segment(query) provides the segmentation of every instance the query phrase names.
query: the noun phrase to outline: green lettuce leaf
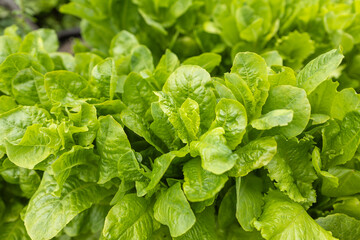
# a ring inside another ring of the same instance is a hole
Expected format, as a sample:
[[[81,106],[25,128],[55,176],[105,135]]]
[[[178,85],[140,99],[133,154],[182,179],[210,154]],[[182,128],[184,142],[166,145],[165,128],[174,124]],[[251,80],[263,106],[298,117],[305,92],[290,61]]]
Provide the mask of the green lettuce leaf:
[[[135,194],[128,194],[124,198],[111,208],[106,218],[104,227],[102,231],[102,239],[117,239],[121,240],[134,239],[144,240],[149,239],[155,229],[155,224],[153,218],[153,213],[152,206],[149,200],[142,198],[137,197]]]
[[[267,240],[286,239],[335,239],[330,233],[322,228],[312,219],[301,205],[295,203],[279,192],[275,191],[272,191],[266,196],[264,209],[259,219],[254,222],[254,226],[260,231],[262,236]]]
[[[192,228],[196,221],[196,218],[188,203],[179,183],[177,183],[165,191],[161,193],[154,205],[154,216],[156,220],[163,224],[168,226],[172,237],[177,237],[184,234]]]
[[[312,183],[317,177],[311,162],[309,151],[312,146],[312,141],[306,138],[299,140],[295,139],[287,140],[281,137],[276,138],[277,146],[277,152],[273,159],[269,163],[266,167],[268,169],[270,178],[275,181],[275,185],[282,191],[286,193],[291,199],[297,202],[304,202],[311,203],[315,202],[315,198],[316,194],[313,188]]]
[[[322,227],[326,230],[332,232],[333,236],[343,240],[350,240],[359,239],[360,237],[360,221],[348,216],[344,214],[332,214],[325,217],[323,217],[316,219],[316,222]]]
[[[211,198],[215,196],[224,186],[228,179],[228,178],[225,174],[219,175],[214,174],[205,170],[201,167],[201,163],[200,159],[196,158],[186,163],[183,168],[184,176],[185,181],[183,185],[184,192],[188,200],[194,202],[198,202],[206,200]]]
[[[237,177],[246,176],[249,172],[267,165],[271,161],[275,155],[277,151],[277,144],[274,138],[266,137],[260,138],[252,141],[243,147],[238,148],[235,152],[239,157],[236,162],[234,167],[230,170],[229,175]]]
[[[206,133],[201,137],[199,141],[195,141],[191,142],[190,149],[191,156],[195,157],[199,155],[201,156],[202,163],[201,166],[206,170],[215,174],[222,174],[227,171],[231,169],[235,164],[239,155],[234,154],[231,150],[226,144],[226,140],[224,136],[225,132],[223,128],[219,127],[211,130]]]
[[[27,207],[24,219],[26,229],[31,238],[44,240],[53,238],[77,215],[81,212],[89,208],[94,204],[112,193],[113,192],[101,187],[95,183],[86,183],[79,180],[74,177],[68,178],[67,182],[63,185],[63,189],[60,197],[53,196],[52,193],[57,187],[57,183],[53,177],[46,173],[43,177],[40,187],[30,200],[28,207]]]

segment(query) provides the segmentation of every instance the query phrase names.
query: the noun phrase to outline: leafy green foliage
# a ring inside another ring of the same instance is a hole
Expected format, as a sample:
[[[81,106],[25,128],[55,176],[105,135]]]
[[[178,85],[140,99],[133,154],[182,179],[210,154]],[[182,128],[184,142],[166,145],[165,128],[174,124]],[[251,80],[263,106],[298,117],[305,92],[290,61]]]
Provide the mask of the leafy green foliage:
[[[360,166],[359,159],[360,131],[359,98],[357,91],[359,74],[359,1],[305,1],[291,0],[197,1],[183,0],[163,1],[141,0],[83,1],[74,0],[62,6],[60,11],[81,17],[82,36],[88,47],[76,47],[74,55],[57,52],[59,44],[54,30],[41,29],[22,35],[17,34],[15,27],[8,28],[0,39],[0,189],[0,238],[9,239],[208,239],[358,239]]]

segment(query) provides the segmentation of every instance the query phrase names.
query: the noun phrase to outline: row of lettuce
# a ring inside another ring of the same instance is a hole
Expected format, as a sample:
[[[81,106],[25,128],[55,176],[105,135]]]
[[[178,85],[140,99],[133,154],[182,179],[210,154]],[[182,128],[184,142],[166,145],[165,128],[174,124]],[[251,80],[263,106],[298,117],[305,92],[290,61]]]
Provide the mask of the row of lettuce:
[[[170,49],[182,60],[206,52],[214,52],[223,56],[220,73],[228,71],[237,52],[252,51],[272,60],[276,64],[283,64],[299,71],[308,61],[342,44],[346,58],[343,66],[343,70],[339,76],[340,88],[348,87],[359,88],[358,80],[360,76],[359,67],[360,57],[359,53],[360,33],[360,4],[358,0],[348,0],[344,1],[332,0],[186,0],[163,1],[141,0],[82,1],[73,0],[69,3],[64,5],[59,9],[63,13],[79,17],[81,21],[82,36],[91,47],[99,54],[106,56],[111,45],[111,40],[120,30],[126,30],[134,34],[141,43],[150,48],[157,61],[166,49]]]
[[[206,53],[180,61],[174,53],[167,49],[155,67],[151,51],[145,46],[140,44],[135,36],[127,31],[121,31],[112,39],[107,59],[88,51],[74,55],[57,52],[58,44],[55,32],[47,29],[36,30],[22,38],[16,34],[16,27],[9,27],[1,38],[0,95],[0,239],[7,239],[194,239],[358,239],[360,226],[359,198],[360,188],[360,168],[358,148],[360,141],[360,98],[353,88],[337,90],[339,83],[330,79],[338,74],[343,57],[341,49],[334,49],[312,60],[299,72],[250,52],[240,52],[236,54],[230,71],[216,77],[209,75],[221,66],[221,56],[215,53]]]

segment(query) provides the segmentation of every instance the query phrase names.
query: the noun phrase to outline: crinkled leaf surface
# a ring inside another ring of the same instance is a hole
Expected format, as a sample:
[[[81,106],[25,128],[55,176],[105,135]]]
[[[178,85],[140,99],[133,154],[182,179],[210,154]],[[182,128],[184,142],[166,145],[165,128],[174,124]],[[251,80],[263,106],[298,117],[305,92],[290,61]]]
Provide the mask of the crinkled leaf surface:
[[[326,230],[332,232],[333,236],[343,240],[352,240],[359,239],[360,237],[360,221],[348,216],[345,214],[332,214],[325,217],[323,217],[316,219],[316,222],[322,227]]]
[[[308,100],[306,96],[306,92],[299,88],[291,86],[285,85],[281,85],[270,89],[269,96],[263,108],[262,114],[266,114],[274,110],[281,109],[287,109],[293,111],[293,117],[291,122],[284,126],[275,127],[269,130],[269,134],[275,135],[276,134],[281,134],[288,138],[294,137],[300,134],[305,128],[310,118],[311,108]]]
[[[107,116],[103,117],[99,120],[100,125],[97,136],[96,141],[98,152],[100,156],[100,160],[99,171],[100,174],[99,183],[105,183],[113,178],[118,176],[118,165],[120,160],[123,155],[132,150],[126,135],[121,125],[111,116]],[[124,161],[128,160],[131,161],[131,159],[125,158]]]
[[[183,168],[184,176],[185,181],[183,185],[184,192],[188,200],[193,202],[197,202],[206,200],[215,196],[224,186],[228,179],[228,178],[225,174],[221,175],[217,175],[207,171],[202,168],[200,158],[195,158],[186,163]]]
[[[267,240],[286,239],[320,239],[329,240],[335,239],[330,233],[322,228],[312,219],[301,205],[293,202],[281,193],[273,190],[265,199],[265,204],[264,209],[259,219],[254,222],[255,227],[260,231],[262,236]]]
[[[269,112],[262,116],[257,119],[256,119],[251,122],[251,126],[256,129],[261,130],[266,130],[279,126],[285,126],[289,124],[293,119],[294,114],[293,110],[283,109],[278,109]]]
[[[328,78],[332,72],[336,70],[336,69],[340,64],[344,56],[342,54],[339,49],[335,49],[330,51],[319,56],[310,62],[298,73],[297,78],[297,85],[305,90],[307,94],[310,94],[317,86]]]
[[[41,240],[50,239],[54,237],[78,214],[86,209],[90,208],[92,204],[97,202],[113,192],[101,187],[95,183],[86,183],[79,180],[74,177],[69,178],[67,182],[63,185],[63,189],[60,197],[53,196],[52,193],[57,187],[57,183],[53,177],[46,173],[43,177],[40,187],[30,200],[29,204],[26,211],[24,220],[27,231],[31,238]]]
[[[18,107],[0,115],[0,134],[2,137],[0,140],[0,148],[3,148],[5,143],[5,139],[8,141],[15,142],[21,139],[25,133],[26,128],[34,124],[44,124],[49,117],[49,113],[45,110],[37,107],[32,107],[34,106],[28,107],[24,106],[22,107]]]
[[[353,111],[346,114],[340,125],[334,122],[328,126],[323,129],[323,146],[322,153],[324,157],[324,165],[327,167],[343,164],[351,160],[355,153],[357,148],[360,143],[360,110],[357,111]]]
[[[309,151],[312,145],[312,141],[308,139],[303,139],[299,140],[295,139],[287,140],[281,137],[276,138],[277,146],[277,152],[273,159],[269,163],[266,167],[268,169],[270,178],[275,181],[275,185],[282,191],[286,193],[291,199],[297,202],[314,202],[316,194],[313,188],[312,183],[317,177],[311,162]]]
[[[249,172],[267,165],[271,161],[275,155],[277,151],[277,144],[274,138],[269,137],[260,138],[252,141],[243,147],[239,147],[235,152],[238,156],[237,160],[234,167],[229,172],[230,176],[235,176],[237,177],[246,176]]]
[[[102,231],[102,239],[113,239],[126,240],[130,239],[135,240],[145,240],[150,238],[154,229],[152,206],[149,200],[142,198],[137,197],[135,194],[129,194],[124,197],[121,201],[111,208],[106,218],[104,227]]]
[[[229,99],[221,99],[216,106],[215,113],[216,111],[216,117],[212,125],[213,128],[218,127],[222,127],[225,131],[224,135],[226,139],[227,144],[231,149],[235,149],[237,145],[241,143],[243,137],[246,131],[247,119],[246,111],[242,104],[235,100]]]
[[[79,93],[87,86],[87,81],[79,75],[73,72],[61,70],[55,71],[45,74],[45,88],[48,96],[53,102],[58,103],[65,106],[76,106],[81,98]]]
[[[199,155],[201,156],[202,163],[202,167],[206,170],[213,173],[217,174],[221,174],[231,169],[235,165],[238,155],[234,154],[231,150],[226,144],[226,140],[224,136],[225,132],[223,128],[219,127],[211,130],[202,136],[199,141],[192,141],[190,147],[192,156],[195,157]]]
[[[177,237],[187,232],[196,222],[196,218],[188,203],[179,183],[176,183],[160,195],[155,203],[154,208],[154,216],[156,220],[163,224],[168,226],[172,237]]]
[[[211,81],[210,74],[202,68],[198,66],[189,65],[185,65],[178,68],[170,75],[163,87],[163,92],[167,94],[173,98],[179,107],[188,97],[196,101],[199,105],[202,132],[208,129],[212,121],[215,117],[215,113],[214,111],[216,103],[215,95],[209,85]]]
[[[246,176],[241,178],[236,178],[236,217],[238,221],[244,230],[249,231],[254,230],[252,221],[257,218],[261,215],[262,207],[263,203],[264,205],[262,190],[263,192],[263,183],[261,178],[255,176],[255,175],[250,174]]]
[[[235,56],[232,68],[230,72],[239,74],[242,79],[246,82],[250,89],[253,94],[255,102],[254,117],[261,115],[261,110],[267,98],[270,85],[268,81],[266,61],[260,56],[254,53],[248,52],[239,53]]]

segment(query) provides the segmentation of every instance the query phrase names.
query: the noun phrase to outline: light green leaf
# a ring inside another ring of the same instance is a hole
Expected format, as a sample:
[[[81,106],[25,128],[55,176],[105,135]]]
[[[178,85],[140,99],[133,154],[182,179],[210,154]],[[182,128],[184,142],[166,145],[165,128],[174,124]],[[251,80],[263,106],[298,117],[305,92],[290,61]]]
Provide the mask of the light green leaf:
[[[54,124],[47,128],[42,127],[42,124],[35,124],[28,127],[24,135],[19,143],[16,143],[8,141],[6,143],[6,151],[10,161],[19,166],[24,168],[33,169],[35,165],[43,161],[51,155],[57,152],[61,145],[61,140],[57,132],[56,125]]]
[[[160,88],[164,85],[167,79],[170,75],[171,73],[175,71],[176,68],[180,66],[180,62],[177,56],[168,49],[166,49],[165,53],[161,58],[158,64],[155,69],[154,73],[154,77],[158,83]]]
[[[93,153],[93,147],[89,147],[85,148],[77,145],[74,145],[70,151],[64,153],[58,158],[53,162],[51,166],[54,174],[54,178],[55,178],[58,185],[58,190],[57,188],[56,193],[58,197],[62,190],[64,184],[70,175],[73,168],[80,165],[90,164],[93,160],[94,161],[98,160],[98,156]]]
[[[296,79],[295,75],[294,70],[288,67],[284,66],[271,66],[271,70],[268,76],[268,79],[271,87],[273,87],[281,85],[289,85],[296,86]]]
[[[277,152],[273,159],[269,163],[266,167],[268,169],[270,178],[276,181],[275,184],[280,190],[284,192],[293,200],[297,202],[315,202],[315,191],[312,186],[312,182],[317,178],[310,159],[309,151],[312,146],[312,141],[306,138],[299,140],[295,139],[287,140],[281,137],[276,138],[277,144]]]
[[[174,159],[177,157],[181,158],[186,156],[189,152],[189,148],[190,147],[186,146],[185,147],[181,149],[178,151],[172,151],[168,153],[162,155],[154,160],[153,170],[152,171],[150,177],[150,181],[148,185],[145,190],[144,194],[151,191],[152,190],[156,187]]]
[[[171,187],[164,192],[160,194],[154,206],[154,216],[156,220],[163,224],[168,226],[172,237],[177,237],[189,231],[196,222],[196,218],[188,203],[179,183],[176,183]]]
[[[148,71],[152,72],[154,70],[153,59],[152,55],[150,51],[146,46],[140,45],[134,48],[131,53],[130,60],[130,70],[137,73],[141,73],[143,71]]]
[[[32,31],[25,36],[21,45],[20,51],[23,52],[30,52],[34,50],[38,50],[36,51],[42,50],[50,53],[51,52],[56,52],[59,46],[58,38],[55,31],[51,29],[37,29],[39,30]]]
[[[38,91],[36,82],[43,82],[44,80],[44,76],[40,73],[36,71],[32,68],[27,68],[18,72],[12,79],[12,94],[19,104],[26,105],[34,105],[40,101],[39,96],[41,93]]]
[[[277,151],[277,143],[273,137],[263,137],[265,138],[260,138],[252,141],[243,147],[238,148],[235,152],[238,156],[237,160],[234,167],[230,170],[229,175],[238,177],[245,176],[250,172],[254,170],[262,167],[267,165],[273,158]]]
[[[254,222],[254,226],[260,231],[261,229],[261,235],[268,240],[297,239],[307,239],[330,240],[336,239],[330,233],[322,228],[312,219],[301,205],[293,202],[285,196],[276,191],[271,191],[265,199],[265,204],[263,212],[259,219]]]
[[[123,101],[128,107],[131,110],[135,113],[145,117],[147,112],[151,105],[151,103],[156,101],[156,95],[152,92],[155,90],[148,81],[139,74],[133,72],[128,75],[125,81],[124,86],[124,92],[122,98]]]
[[[32,239],[46,240],[54,237],[77,215],[81,212],[91,207],[95,203],[99,202],[100,200],[113,193],[112,191],[102,188],[95,183],[86,183],[70,176],[64,186],[60,197],[53,196],[52,193],[57,188],[57,184],[54,178],[45,172],[40,187],[30,200],[28,207],[27,207],[24,219],[26,230]]]
[[[170,150],[174,150],[178,147],[180,140],[177,136],[176,130],[175,129],[169,120],[167,116],[162,110],[159,103],[157,102],[151,104],[151,113],[154,120],[150,125],[151,130],[157,137],[161,139],[168,148]]]
[[[226,140],[224,136],[225,132],[223,128],[219,127],[209,131],[201,136],[200,140],[191,142],[190,148],[192,156],[195,157],[199,155],[201,156],[202,163],[202,167],[206,170],[215,174],[222,174],[232,168],[236,162],[238,155],[234,154],[231,150],[226,144]]]
[[[54,70],[63,70],[74,71],[75,65],[75,61],[74,57],[70,53],[64,52],[53,52],[49,54],[54,64]]]
[[[262,209],[262,205],[264,204],[262,190],[263,192],[263,186],[262,179],[251,174],[241,178],[236,178],[236,217],[238,221],[242,227],[245,231],[253,231],[253,220],[255,220],[261,215]]]
[[[65,106],[74,106],[78,105],[82,101],[80,97],[80,92],[87,86],[87,81],[79,75],[73,72],[61,70],[58,71],[54,71],[46,74],[45,77],[45,86],[46,92],[49,98],[55,103],[59,103]]]
[[[152,206],[149,200],[142,198],[137,197],[135,194],[129,194],[124,197],[121,201],[111,208],[106,218],[104,227],[102,231],[102,239],[106,239],[113,240],[111,239],[126,240],[146,240],[150,238],[154,230]]]
[[[7,141],[14,142],[19,141],[23,136],[25,134],[26,128],[34,124],[42,124],[46,122],[50,118],[49,114],[46,110],[33,106],[27,107],[19,107],[6,112],[0,115],[0,136],[3,136],[0,139],[0,149],[5,150],[5,138]]]
[[[217,94],[220,98],[224,98],[236,100],[236,98],[230,89],[224,84],[223,79],[215,78],[213,78],[213,84]]]
[[[269,96],[263,108],[262,114],[266,114],[274,110],[281,109],[293,110],[293,118],[291,122],[284,126],[275,127],[267,131],[271,135],[281,134],[288,138],[294,137],[302,133],[306,126],[310,118],[311,108],[308,100],[306,96],[306,92],[299,88],[291,86],[285,85],[281,85],[270,89]]]
[[[293,114],[294,114],[293,110],[283,109],[278,109],[269,112],[262,116],[257,119],[254,120],[250,123],[253,128],[260,130],[266,130],[279,126],[286,126],[290,122],[293,120]]]
[[[225,131],[224,138],[225,136],[227,144],[231,149],[235,149],[241,142],[244,135],[246,131],[247,121],[247,116],[246,111],[242,104],[235,100],[229,99],[221,99],[216,106],[215,113],[216,111],[216,117],[214,121],[211,126],[211,128],[222,127]]]
[[[188,135],[191,140],[195,140],[197,139],[197,135],[199,131],[200,125],[200,117],[199,106],[197,102],[189,98],[181,105],[181,106],[178,111],[179,111],[179,115],[186,129]]]
[[[360,110],[360,95],[357,94],[355,90],[351,88],[347,88],[342,90],[338,93],[335,95],[331,108],[331,116],[336,119],[343,120],[343,119],[347,113],[352,112],[350,111]]]
[[[180,138],[183,143],[188,143],[192,141],[191,136],[188,135],[188,132],[184,123],[181,119],[180,115],[175,102],[173,98],[166,94],[162,92],[155,92],[156,94],[159,98],[158,106],[160,107],[161,112],[163,112],[167,117],[172,126],[175,130],[176,135]],[[161,121],[163,122],[166,120],[164,119]]]
[[[254,113],[253,117],[257,117],[261,114],[261,110],[267,98],[270,85],[268,81],[266,61],[260,56],[254,53],[246,52],[241,52],[236,54],[231,71],[232,73],[236,73],[240,75],[242,79],[246,82],[253,95],[255,100]]]
[[[26,231],[24,224],[24,222],[20,219],[17,220],[12,222],[4,223],[0,225],[0,238],[5,240],[30,240],[30,238]]]
[[[130,110],[121,102],[121,106],[116,106],[121,108],[120,118],[123,124],[132,131],[141,137],[142,137],[150,144],[156,148],[159,152],[163,153],[163,149],[159,147],[158,142],[155,142],[152,134],[149,128],[148,124],[143,117],[136,114]]]
[[[109,51],[111,56],[113,56],[116,58],[118,58],[129,55],[134,47],[138,46],[139,44],[135,36],[127,31],[123,30],[124,31],[121,31],[112,39]]]
[[[21,42],[21,41],[22,40],[17,37],[11,36],[7,36],[5,35],[0,37],[0,63],[1,63],[10,55],[15,53],[19,50]]]
[[[267,66],[271,67],[273,66],[282,67],[283,63],[283,59],[280,55],[278,51],[274,50],[273,50],[261,54],[261,57],[263,57],[267,65]],[[269,79],[270,84],[271,83],[270,81],[270,77]],[[271,76],[267,76],[269,77]]]
[[[233,94],[240,103],[243,104],[247,112],[247,116],[248,120],[250,120],[254,117],[255,113],[255,105],[256,105],[254,96],[246,82],[237,74],[233,73],[226,73],[225,76],[225,83],[227,87],[231,90]]]
[[[190,98],[196,101],[199,105],[201,124],[201,134],[205,131],[210,127],[211,123],[215,117],[215,111],[214,111],[216,103],[215,95],[209,85],[211,81],[211,78],[208,72],[198,66],[189,65],[185,65],[178,68],[170,75],[163,87],[163,92],[167,94],[175,100],[177,106],[181,106],[186,99]]]
[[[213,71],[215,67],[219,65],[221,62],[221,56],[215,53],[203,53],[201,55],[189,58],[185,60],[182,64],[185,65],[197,65],[203,68],[209,72],[209,73]]]
[[[91,76],[89,82],[89,88],[92,96],[96,98],[99,98],[103,97],[112,100],[114,97],[115,92],[117,83],[116,69],[114,60],[110,58],[109,58],[100,62],[92,69]]]
[[[336,122],[333,122],[328,126],[323,129],[323,146],[322,153],[324,157],[324,164],[326,168],[346,163],[347,162],[352,159],[360,143],[360,110],[347,113],[339,126]]]
[[[7,57],[4,62],[0,65],[0,91],[5,92],[3,93],[8,94],[11,92],[11,88],[12,78],[21,70],[32,67],[35,70],[41,73],[45,73],[47,71],[46,70],[35,58],[30,55],[26,53],[16,53]]]
[[[312,153],[312,163],[314,168],[318,175],[320,175],[324,180],[324,181],[328,182],[329,185],[333,185],[334,188],[338,187],[339,183],[339,179],[333,175],[326,171],[321,170],[322,168],[322,164],[321,160],[320,151],[318,147],[315,147]]]
[[[326,122],[330,119],[330,116],[323,114],[311,114],[310,119],[311,121],[312,119],[312,125],[316,125],[325,123]]]
[[[314,91],[312,91],[308,97],[309,101],[311,105],[311,111],[312,113],[321,114],[325,114],[329,116],[333,115],[332,114],[332,105],[335,104],[334,100],[338,93],[337,92],[337,88],[339,84],[338,82],[334,82],[330,79],[323,82],[316,87]],[[347,106],[343,106],[344,108]]]
[[[335,213],[343,213],[358,220],[360,220],[360,202],[359,195],[354,195],[356,196],[353,196],[338,198],[336,203],[334,204],[333,205],[334,210],[332,211]]]
[[[196,239],[207,240],[217,240],[218,238],[216,234],[215,212],[213,207],[209,207],[205,209],[205,210],[198,214],[196,214],[196,222],[190,230],[188,231],[183,235],[179,237],[174,238],[174,240],[192,240]]]
[[[82,146],[88,146],[92,144],[96,136],[99,126],[99,122],[97,118],[97,113],[96,108],[92,105],[86,103],[82,103],[82,104],[78,106],[73,108],[69,111],[68,112],[69,119],[73,122],[75,126],[81,128],[86,127],[88,131],[76,133],[74,134],[74,138],[77,143],[78,144]]]
[[[314,91],[316,87],[328,78],[336,69],[340,64],[344,56],[341,53],[340,49],[335,49],[330,51],[319,56],[311,61],[298,73],[297,78],[297,86],[304,89],[308,95],[313,91]]]
[[[336,237],[342,240],[351,240],[360,239],[360,221],[348,216],[344,214],[332,214],[325,217],[323,217],[316,219],[316,222],[327,231],[331,231],[334,237]]]
[[[85,79],[88,80],[92,74],[92,72],[95,66],[101,62],[103,61],[103,59],[97,55],[93,53],[87,52],[83,52],[85,53],[79,53],[75,54],[75,70],[74,68],[75,73],[79,74],[80,75]]]
[[[129,181],[134,181],[143,180],[144,176],[143,175],[143,171],[140,167],[139,161],[138,158],[139,158],[134,151],[130,150],[125,153],[121,155],[120,159],[118,159],[118,165],[117,169],[118,171],[118,175],[121,179]]]
[[[5,95],[1,95],[3,96],[0,96],[0,114],[4,113],[8,111],[17,107],[17,105],[14,99],[11,97]]]
[[[100,126],[97,135],[96,140],[96,144],[98,152],[100,156],[100,161],[99,170],[100,174],[99,183],[105,183],[115,177],[119,176],[118,170],[118,166],[119,162],[123,155],[130,151],[131,151],[131,146],[123,129],[121,125],[111,116],[106,116],[99,119]],[[132,160],[124,157],[123,162],[128,162],[124,160]]]
[[[314,52],[315,48],[315,43],[311,40],[310,36],[307,32],[299,33],[298,31],[290,32],[287,36],[283,36],[277,43],[276,48],[284,58],[286,65],[291,67],[296,70],[301,67],[304,60]]]
[[[185,181],[183,185],[184,192],[188,200],[194,202],[198,202],[206,200],[211,198],[215,196],[224,186],[228,179],[227,175],[216,175],[203,169],[201,166],[201,161],[197,158],[191,160],[185,164],[183,168],[184,176]]]
[[[331,167],[328,171],[334,178],[338,179],[338,185],[334,184],[332,179],[323,179],[323,181],[321,189],[321,193],[324,195],[333,197],[337,197],[353,195],[359,193],[360,193],[360,188],[359,184],[353,184],[360,181],[360,171],[358,171],[354,169],[350,169],[342,167]]]

